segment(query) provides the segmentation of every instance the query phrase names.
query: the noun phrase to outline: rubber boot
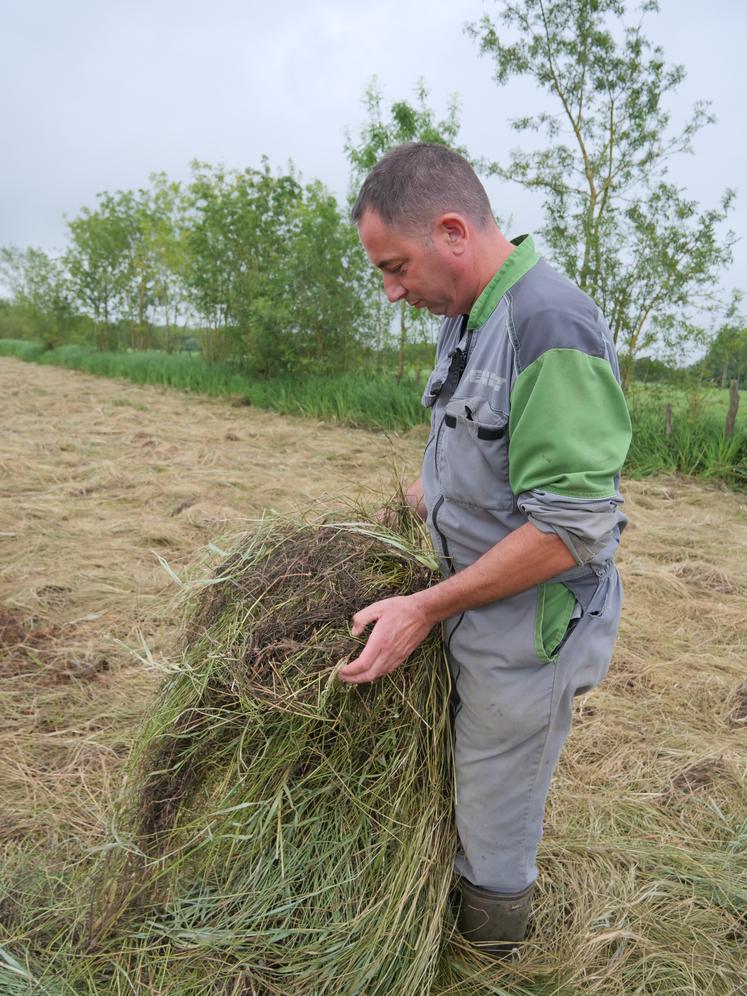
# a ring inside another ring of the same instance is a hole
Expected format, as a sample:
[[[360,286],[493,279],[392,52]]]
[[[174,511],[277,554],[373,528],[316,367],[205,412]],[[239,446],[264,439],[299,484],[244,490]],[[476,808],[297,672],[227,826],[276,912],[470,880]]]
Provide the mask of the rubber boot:
[[[459,882],[460,903],[457,918],[457,926],[464,938],[479,947],[481,951],[499,957],[508,955],[517,941],[525,938],[534,884],[521,892],[511,894],[494,892],[474,885],[462,877]]]

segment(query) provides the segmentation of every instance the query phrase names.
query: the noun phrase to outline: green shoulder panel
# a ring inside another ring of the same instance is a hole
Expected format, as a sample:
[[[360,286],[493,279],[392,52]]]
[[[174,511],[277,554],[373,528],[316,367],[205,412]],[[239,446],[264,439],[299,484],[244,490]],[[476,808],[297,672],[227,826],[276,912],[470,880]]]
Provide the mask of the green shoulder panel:
[[[470,312],[467,327],[471,330],[479,328],[485,323],[495,310],[504,294],[516,283],[539,261],[540,257],[535,248],[531,236],[525,235],[511,240],[516,247],[483,290],[475,302]]]
[[[609,497],[616,493],[615,478],[622,466],[631,440],[631,424],[624,395],[607,360],[570,348],[547,350],[520,374],[511,393],[509,432],[509,472],[512,491],[517,495],[532,490],[542,490],[566,497],[591,499]]]

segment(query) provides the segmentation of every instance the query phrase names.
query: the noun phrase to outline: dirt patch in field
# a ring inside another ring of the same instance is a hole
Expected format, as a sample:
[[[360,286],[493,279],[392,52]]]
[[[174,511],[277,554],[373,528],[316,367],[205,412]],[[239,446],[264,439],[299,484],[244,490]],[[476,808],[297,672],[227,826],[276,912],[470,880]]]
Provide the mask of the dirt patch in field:
[[[25,630],[22,624],[15,614],[0,606],[0,653],[8,655],[16,652],[25,644],[27,637]]]
[[[46,624],[38,619],[23,617],[19,612],[0,606],[0,679],[22,678],[32,684],[52,684],[78,677],[86,677],[108,668],[108,664],[104,658],[97,665],[73,659],[64,659],[64,648],[71,638],[65,627],[57,624]]]
[[[747,681],[743,681],[734,691],[733,696],[733,705],[731,711],[731,717],[733,722],[737,724],[742,723],[747,723]]]

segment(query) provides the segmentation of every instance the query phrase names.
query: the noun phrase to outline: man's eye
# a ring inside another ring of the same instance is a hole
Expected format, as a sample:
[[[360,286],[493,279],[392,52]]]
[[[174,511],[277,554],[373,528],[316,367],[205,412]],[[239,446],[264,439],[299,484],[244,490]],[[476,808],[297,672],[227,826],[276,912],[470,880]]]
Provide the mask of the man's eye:
[[[389,271],[392,274],[399,274],[402,270],[402,264],[398,264],[398,265],[391,267]]]

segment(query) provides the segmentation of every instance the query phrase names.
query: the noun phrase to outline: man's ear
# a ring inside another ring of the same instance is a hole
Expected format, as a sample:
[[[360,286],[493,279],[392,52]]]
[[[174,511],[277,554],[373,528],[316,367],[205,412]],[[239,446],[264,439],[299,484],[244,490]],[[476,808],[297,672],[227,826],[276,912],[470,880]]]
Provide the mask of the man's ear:
[[[440,217],[437,224],[438,231],[442,238],[455,253],[460,254],[464,251],[465,244],[468,237],[469,230],[466,220],[458,214],[454,213],[448,213]]]

